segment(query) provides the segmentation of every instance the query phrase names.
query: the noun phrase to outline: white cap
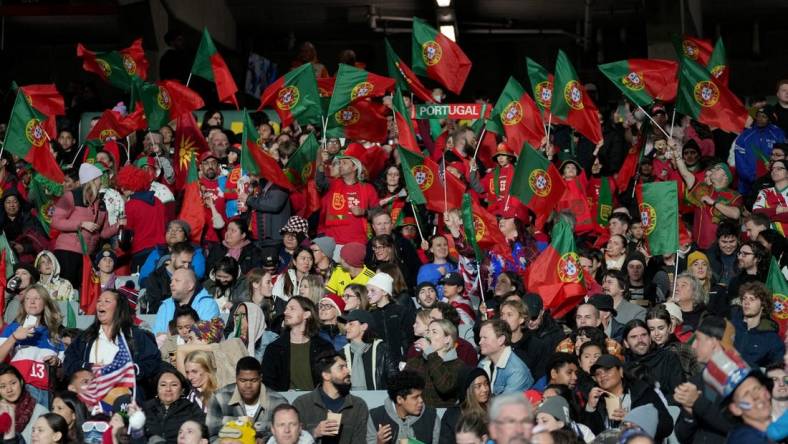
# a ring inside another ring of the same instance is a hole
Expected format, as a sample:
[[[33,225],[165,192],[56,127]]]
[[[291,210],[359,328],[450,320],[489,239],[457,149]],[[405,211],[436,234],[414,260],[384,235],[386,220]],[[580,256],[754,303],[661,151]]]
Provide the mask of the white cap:
[[[97,167],[92,164],[88,163],[81,163],[79,171],[79,178],[80,184],[84,184],[102,176],[103,173]]]
[[[679,323],[683,323],[683,316],[682,312],[680,308],[676,303],[672,302],[666,302],[664,305],[666,309],[672,317],[677,319]]]
[[[377,272],[372,278],[370,278],[366,285],[376,287],[382,290],[389,295],[392,295],[393,282],[393,278],[389,274],[381,272]]]

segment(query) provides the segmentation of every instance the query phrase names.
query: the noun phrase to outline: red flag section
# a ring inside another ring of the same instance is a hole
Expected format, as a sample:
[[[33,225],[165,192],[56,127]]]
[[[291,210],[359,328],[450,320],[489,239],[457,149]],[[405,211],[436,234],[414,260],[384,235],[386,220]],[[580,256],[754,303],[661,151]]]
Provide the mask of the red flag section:
[[[173,165],[175,173],[175,190],[182,190],[187,183],[198,181],[198,173],[197,160],[202,153],[209,150],[208,144],[198,127],[192,113],[187,113],[178,117],[176,122],[175,143],[175,153]]]
[[[33,108],[48,117],[42,125],[50,138],[54,139],[58,137],[56,121],[55,116],[61,115],[65,115],[64,99],[57,90],[55,84],[34,84],[30,85],[22,86],[20,88]]]

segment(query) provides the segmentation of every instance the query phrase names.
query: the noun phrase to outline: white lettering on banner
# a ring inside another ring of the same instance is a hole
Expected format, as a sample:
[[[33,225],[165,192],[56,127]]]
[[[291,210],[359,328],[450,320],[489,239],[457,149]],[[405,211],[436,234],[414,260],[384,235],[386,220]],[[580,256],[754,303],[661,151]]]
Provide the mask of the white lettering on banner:
[[[441,119],[445,118],[462,119],[476,119],[481,116],[482,104],[471,104],[416,104],[415,115],[416,119]]]

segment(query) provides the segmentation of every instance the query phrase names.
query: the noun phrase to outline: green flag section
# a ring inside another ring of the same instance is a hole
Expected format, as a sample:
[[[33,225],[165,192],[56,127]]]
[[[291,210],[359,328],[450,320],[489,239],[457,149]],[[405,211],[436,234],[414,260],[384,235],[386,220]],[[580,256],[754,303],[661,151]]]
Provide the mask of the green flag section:
[[[664,102],[672,102],[676,97],[678,63],[670,60],[646,59],[629,59],[610,63],[598,65],[599,70],[629,99],[636,104],[645,108],[656,100]]]
[[[416,153],[421,153],[416,137],[416,133],[412,122],[410,118],[410,114],[404,103],[400,89],[396,88],[392,101],[392,108],[394,115],[394,121],[397,134],[398,144],[410,151]]]
[[[772,314],[773,319],[779,324],[781,337],[785,337],[788,325],[788,281],[780,270],[780,266],[773,256],[770,259],[770,266],[766,281],[766,286],[771,290],[774,307]]]
[[[551,231],[551,243],[527,268],[525,274],[525,281],[528,289],[538,289],[538,293],[542,298],[545,309],[550,309],[553,317],[560,318],[573,309],[580,303],[587,292],[582,268],[579,257],[576,252],[576,247],[571,226],[560,217]]]
[[[535,146],[540,146],[545,136],[545,129],[541,121],[540,112],[536,104],[518,81],[514,77],[510,77],[495,106],[487,123],[488,130],[506,136],[508,146],[518,155],[525,143]]]
[[[154,84],[143,82],[136,77],[132,85],[132,105],[141,102],[146,116],[148,128],[155,131],[184,114],[192,112],[205,106],[203,99],[194,91],[177,81],[171,80],[163,80]]]
[[[66,322],[66,328],[76,328],[77,324],[77,319],[76,314],[71,301],[66,302],[67,307]]]
[[[251,176],[255,176],[288,190],[293,190],[293,186],[287,178],[278,163],[274,158],[264,151],[261,144],[260,137],[248,113],[244,108],[242,145],[241,148],[241,168]]]
[[[405,149],[402,146],[398,147],[401,164],[402,173],[408,193],[408,197],[411,203],[425,205],[431,211],[442,213],[450,209],[460,208],[464,192],[464,185],[450,173],[442,175],[438,164],[431,159]],[[447,180],[445,188],[442,182],[442,178]]]
[[[729,79],[729,68],[727,63],[727,59],[725,47],[721,37],[716,40],[714,49],[706,66],[708,71],[717,79],[720,84],[727,86]]]
[[[4,232],[0,232],[0,249],[4,256],[4,263],[6,267],[5,272],[5,279],[11,278],[15,272],[15,266],[18,262],[16,255],[14,251],[10,245]],[[4,285],[3,289],[6,287]]]
[[[238,103],[235,95],[238,90],[237,86],[227,65],[221,55],[217,50],[209,33],[206,27],[204,28],[201,41],[197,51],[195,59],[191,69],[191,73],[207,80],[215,83],[219,99],[223,103],[233,104],[238,110]]]
[[[549,117],[552,104],[553,86],[554,77],[540,64],[530,58],[526,58],[526,66],[532,93],[535,102],[542,113],[543,118],[546,123],[550,119]],[[552,115],[552,121],[559,124],[561,120]]]
[[[462,196],[462,209],[461,213],[463,222],[463,229],[467,240],[472,246],[475,252],[477,261],[481,262],[485,256],[485,252],[489,251],[502,256],[507,260],[511,260],[512,256],[511,248],[505,237],[499,228],[497,219],[494,215],[490,213],[468,194]]]
[[[344,64],[339,64],[339,69],[337,73],[333,91],[328,109],[328,115],[331,115],[362,98],[369,97],[381,97],[393,89],[395,83],[394,79],[367,72],[364,70]]]
[[[282,126],[289,126],[294,120],[302,125],[311,124],[321,124],[321,118],[322,112],[320,95],[318,91],[316,77],[311,64],[307,63],[282,76],[266,88],[261,97],[261,102],[258,111],[264,108],[273,108],[279,116]]]
[[[144,80],[147,78],[148,62],[145,57],[144,51],[142,47],[142,39],[136,39],[129,47],[119,51],[99,52],[94,52],[87,49],[81,44],[77,44],[77,56],[83,59],[83,70],[96,74],[112,85],[126,91],[130,89],[133,77],[138,77]]]
[[[24,94],[18,92],[13,106],[5,135],[3,146],[5,150],[31,164],[34,170],[57,183],[63,183],[65,178],[62,171],[56,161],[50,145],[50,136],[46,132],[43,126],[46,116],[32,108]]]
[[[458,45],[432,27],[427,24],[424,20],[414,17],[413,22],[412,55],[413,71],[417,74],[436,80],[450,91],[459,95],[470,71],[472,63]]]
[[[642,184],[637,186],[637,198],[639,205],[639,213],[650,254],[654,256],[675,253],[679,247],[679,222],[678,199],[678,188],[675,180],[665,182],[655,182]]]
[[[54,203],[63,193],[63,185],[54,182],[39,173],[35,172],[30,183],[29,190],[29,200],[35,205],[37,218],[47,234],[49,236],[52,218],[54,211]]]
[[[595,144],[602,141],[602,131],[597,108],[585,90],[567,55],[559,48],[555,71],[554,90],[558,93],[553,96],[551,111],[553,115],[563,120],[578,132]]]
[[[597,216],[596,221],[599,226],[607,226],[608,224],[609,218],[612,212],[613,200],[610,184],[611,179],[602,175],[601,179],[598,199],[596,211]]]
[[[417,97],[423,101],[429,103],[435,102],[430,91],[425,87],[414,73],[395,52],[388,39],[384,38],[386,49],[388,76],[396,80],[396,87],[402,90],[409,90]]]
[[[556,167],[542,155],[529,146],[524,146],[515,166],[514,178],[511,185],[510,194],[518,199],[535,213],[537,217],[535,223],[537,229],[541,229],[551,213],[558,203],[565,192],[565,186],[562,178]]]
[[[684,59],[680,65],[679,74],[679,82],[676,105],[677,112],[687,115],[701,123],[733,133],[739,133],[743,130],[747,116],[747,112],[741,101],[725,86],[721,84],[704,68],[692,60]]]
[[[284,172],[290,183],[297,187],[307,184],[310,179],[314,178],[315,174],[315,164],[320,145],[313,133],[310,133],[304,142],[290,157],[285,167]]]

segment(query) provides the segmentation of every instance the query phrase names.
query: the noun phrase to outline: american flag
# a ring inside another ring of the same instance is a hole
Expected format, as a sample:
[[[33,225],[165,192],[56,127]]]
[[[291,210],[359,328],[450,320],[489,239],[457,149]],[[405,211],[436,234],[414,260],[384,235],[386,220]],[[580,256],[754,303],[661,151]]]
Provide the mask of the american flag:
[[[125,337],[120,332],[118,344],[119,348],[112,362],[108,365],[93,370],[95,378],[79,393],[79,397],[86,405],[91,406],[98,404],[107,394],[111,390],[116,387],[124,387],[133,388],[136,382],[134,366]]]

